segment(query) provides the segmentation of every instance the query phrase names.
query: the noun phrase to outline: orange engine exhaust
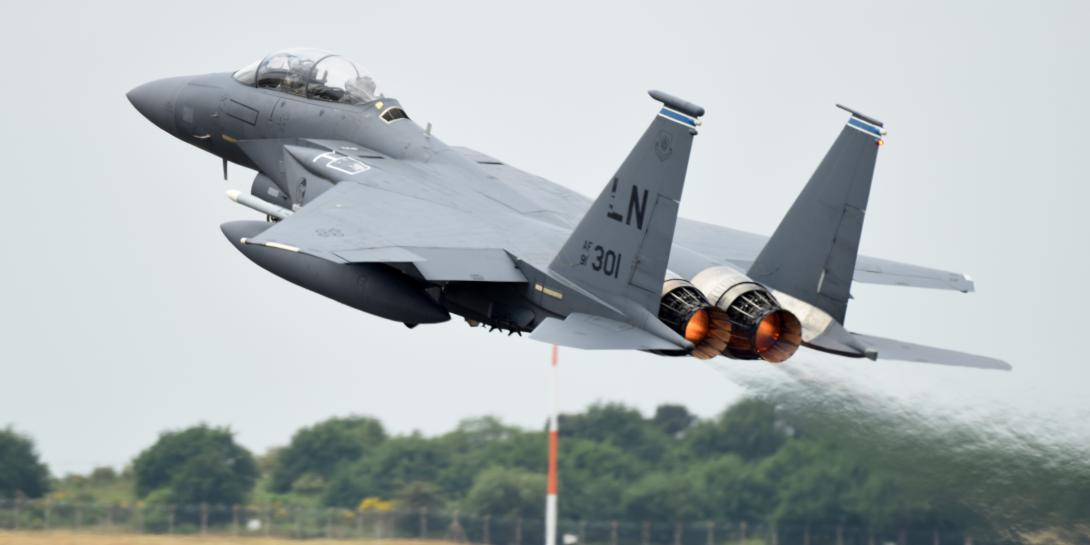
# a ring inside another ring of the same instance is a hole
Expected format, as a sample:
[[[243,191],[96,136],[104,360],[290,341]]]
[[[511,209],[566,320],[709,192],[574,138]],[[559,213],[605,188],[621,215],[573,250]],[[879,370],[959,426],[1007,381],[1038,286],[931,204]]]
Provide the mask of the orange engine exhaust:
[[[710,359],[724,352],[731,338],[731,324],[726,314],[710,305],[702,293],[687,281],[680,279],[670,279],[665,282],[659,312],[659,319],[695,346],[690,354],[701,359]]]
[[[724,266],[710,268],[697,274],[692,283],[712,302],[713,310],[721,313],[728,323],[727,329],[730,333],[723,355],[738,359],[760,359],[774,363],[786,361],[796,352],[802,341],[801,323],[795,315],[782,308],[767,289],[753,281],[736,269]]]
[[[774,313],[765,316],[758,325],[754,336],[756,352],[760,353],[764,353],[773,348],[782,336],[782,319],[780,315]]]
[[[727,310],[727,314],[731,319],[733,335],[727,347],[728,355],[740,359],[762,359],[776,364],[785,361],[793,355],[801,343],[801,323],[792,313],[780,308],[764,306],[756,308],[756,312],[748,313],[740,310],[735,304]],[[743,300],[741,306],[752,302]]]

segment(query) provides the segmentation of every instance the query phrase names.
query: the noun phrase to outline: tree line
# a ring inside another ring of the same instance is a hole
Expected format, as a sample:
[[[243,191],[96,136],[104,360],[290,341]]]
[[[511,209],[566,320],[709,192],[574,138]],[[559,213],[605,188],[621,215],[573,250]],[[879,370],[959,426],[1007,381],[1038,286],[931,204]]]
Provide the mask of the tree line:
[[[620,403],[595,404],[582,412],[560,415],[560,516],[564,520],[646,522],[665,528],[680,521],[747,521],[752,524],[811,525],[847,525],[888,533],[934,529],[983,531],[984,518],[953,495],[914,488],[910,471],[894,472],[868,460],[849,445],[834,444],[809,434],[781,416],[774,405],[761,399],[744,399],[713,418],[699,419],[681,405],[660,405],[650,417]],[[330,418],[297,431],[287,445],[256,456],[237,443],[230,429],[203,425],[165,432],[119,473],[105,467],[87,474],[53,478],[37,456],[32,441],[10,429],[0,431],[0,497],[44,497],[64,501],[141,502],[145,505],[235,505],[251,503],[337,507],[353,510],[369,505],[385,509],[446,511],[539,519],[544,512],[546,429],[528,430],[508,425],[493,416],[465,419],[452,431],[436,436],[390,434],[378,419],[362,416]]]

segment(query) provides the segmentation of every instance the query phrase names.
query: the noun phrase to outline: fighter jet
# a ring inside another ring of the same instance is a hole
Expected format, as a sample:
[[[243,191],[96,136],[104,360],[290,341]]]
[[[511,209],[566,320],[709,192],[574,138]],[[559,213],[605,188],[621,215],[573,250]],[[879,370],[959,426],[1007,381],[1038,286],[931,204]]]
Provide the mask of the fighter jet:
[[[368,73],[342,56],[308,48],[276,52],[238,71],[163,79],[140,85],[126,95],[138,111],[163,131],[222,159],[225,178],[228,161],[256,171],[249,194],[229,190],[228,197],[266,216],[264,220],[228,222],[220,226],[230,243],[257,265],[297,285],[364,312],[412,326],[448,321],[454,313],[468,324],[579,349],[648,351],[659,355],[785,362],[802,346],[847,357],[911,361],[1006,370],[1011,366],[995,359],[851,332],[844,328],[852,281],[971,292],[974,283],[965,275],[857,255],[876,158],[886,132],[882,122],[851,109],[833,145],[770,238],[677,217],[691,149],[705,108],[661,91],[648,92],[658,104],[648,127],[595,200],[479,152],[446,144],[412,119],[397,99],[384,95]]]

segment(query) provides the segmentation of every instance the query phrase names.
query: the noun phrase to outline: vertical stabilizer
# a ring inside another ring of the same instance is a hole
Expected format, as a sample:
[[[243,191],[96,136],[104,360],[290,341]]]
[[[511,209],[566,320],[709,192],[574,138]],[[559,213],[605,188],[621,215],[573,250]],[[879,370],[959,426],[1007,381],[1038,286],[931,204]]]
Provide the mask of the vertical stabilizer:
[[[750,277],[775,289],[787,293],[821,309],[843,324],[845,317],[867,203],[878,150],[885,132],[881,122],[843,106],[837,106],[853,114],[836,140],[749,270]]]
[[[703,108],[664,93],[651,91],[651,96],[664,104],[661,110],[576,228],[550,266],[551,270],[595,294],[625,298],[656,314],[669,258],[692,142]]]

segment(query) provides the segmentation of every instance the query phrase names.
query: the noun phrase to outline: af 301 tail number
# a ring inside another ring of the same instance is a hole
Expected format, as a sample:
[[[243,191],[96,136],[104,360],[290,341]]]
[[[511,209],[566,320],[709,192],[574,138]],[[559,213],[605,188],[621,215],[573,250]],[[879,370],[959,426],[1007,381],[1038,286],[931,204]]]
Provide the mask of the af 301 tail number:
[[[601,245],[594,244],[593,241],[585,241],[583,247],[583,253],[580,257],[580,265],[590,265],[591,269],[613,278],[618,278],[622,256],[620,253],[605,248]]]

